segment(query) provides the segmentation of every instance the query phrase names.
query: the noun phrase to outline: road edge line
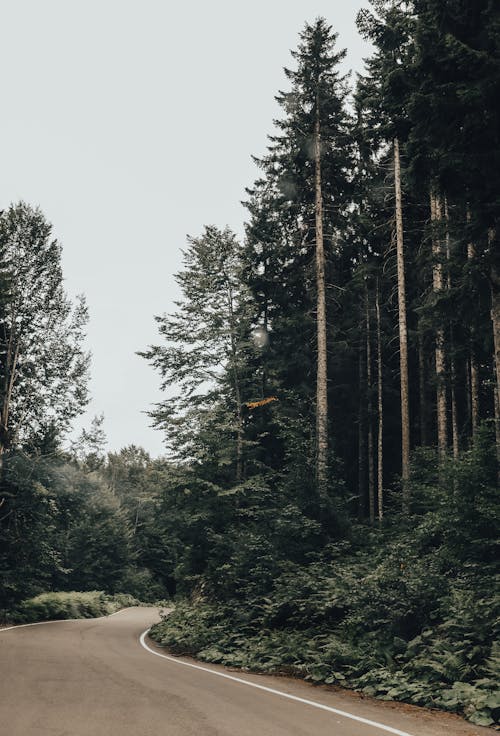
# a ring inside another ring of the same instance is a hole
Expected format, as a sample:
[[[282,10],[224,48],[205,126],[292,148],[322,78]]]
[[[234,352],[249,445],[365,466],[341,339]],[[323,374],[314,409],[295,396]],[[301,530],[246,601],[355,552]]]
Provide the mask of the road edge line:
[[[43,625],[48,624],[61,623],[71,621],[78,621],[84,619],[58,619],[56,620],[44,621],[13,625],[8,627],[0,628],[0,634],[4,632],[16,629],[21,628],[32,626]]]
[[[248,681],[238,677],[214,670],[167,655],[160,653],[149,647],[145,640],[150,630],[148,629],[141,634],[139,640],[140,644],[145,650],[154,655],[180,665],[195,669],[264,691],[287,699],[333,713],[342,717],[347,718],[395,735],[396,736],[412,736],[412,734],[397,729],[332,707],[262,685]]]

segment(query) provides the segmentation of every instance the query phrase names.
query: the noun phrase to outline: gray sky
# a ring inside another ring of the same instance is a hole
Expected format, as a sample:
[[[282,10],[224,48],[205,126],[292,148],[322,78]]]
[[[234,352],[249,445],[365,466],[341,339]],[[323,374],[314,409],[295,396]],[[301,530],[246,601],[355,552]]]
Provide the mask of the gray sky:
[[[182,3],[157,0],[12,0],[1,3],[0,60],[2,71],[0,129],[0,209],[19,199],[41,206],[63,245],[63,265],[69,294],[86,293],[90,311],[88,345],[93,354],[91,389],[94,401],[76,428],[89,425],[93,414],[104,412],[110,450],[135,442],[156,455],[163,451],[161,434],[151,429],[144,411],[159,398],[159,376],[134,352],[158,340],[153,315],[173,310],[172,300],[178,295],[173,275],[179,268],[186,234],[198,235],[205,224],[228,225],[241,234],[245,213],[239,202],[257,174],[250,156],[263,154],[273,118],[279,114],[273,95],[287,87],[281,67],[292,64],[289,50],[296,47],[298,34],[305,22],[322,14],[339,34],[339,46],[349,48],[345,68],[359,70],[369,49],[356,33],[355,17],[364,0],[351,3],[338,0],[200,0]]]

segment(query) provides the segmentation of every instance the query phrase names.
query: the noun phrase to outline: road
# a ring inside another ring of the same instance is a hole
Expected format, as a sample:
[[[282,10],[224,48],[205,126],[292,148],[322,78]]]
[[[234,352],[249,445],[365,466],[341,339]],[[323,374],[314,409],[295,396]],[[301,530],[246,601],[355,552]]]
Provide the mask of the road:
[[[216,666],[202,665],[186,658],[170,658],[166,652],[141,635],[158,617],[157,609],[131,608],[107,618],[58,622],[0,630],[0,736],[383,736],[390,733],[414,736],[470,736],[492,734],[492,730],[472,726],[455,717],[390,703],[384,703],[286,678],[246,674]]]

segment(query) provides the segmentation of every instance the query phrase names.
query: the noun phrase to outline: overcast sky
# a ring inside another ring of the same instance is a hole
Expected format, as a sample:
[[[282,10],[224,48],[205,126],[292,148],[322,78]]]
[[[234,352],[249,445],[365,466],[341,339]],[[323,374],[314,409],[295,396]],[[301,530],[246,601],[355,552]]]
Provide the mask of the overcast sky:
[[[239,202],[257,174],[250,156],[262,154],[278,110],[273,95],[287,87],[281,67],[292,64],[289,51],[297,45],[297,34],[306,22],[322,14],[339,34],[339,45],[349,48],[345,69],[361,70],[368,48],[356,32],[355,17],[364,0],[351,3],[339,0],[224,0],[171,2],[167,0],[12,0],[1,3],[0,56],[2,72],[0,126],[0,210],[18,199],[40,205],[63,245],[63,264],[68,293],[86,295],[90,311],[87,343],[92,353],[92,405],[75,430],[89,425],[93,415],[103,412],[110,450],[135,442],[156,455],[163,451],[161,434],[150,428],[145,411],[160,398],[158,375],[134,352],[158,340],[153,315],[173,310],[172,300],[178,295],[173,276],[179,269],[186,234],[198,235],[205,224],[228,225],[241,234],[245,213]]]

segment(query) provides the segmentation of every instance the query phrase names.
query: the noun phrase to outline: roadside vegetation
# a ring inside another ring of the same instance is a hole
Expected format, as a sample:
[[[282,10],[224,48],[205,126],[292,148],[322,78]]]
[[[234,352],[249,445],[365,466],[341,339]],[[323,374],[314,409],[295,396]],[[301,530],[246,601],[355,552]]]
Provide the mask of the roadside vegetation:
[[[277,544],[270,529],[263,533],[261,525],[233,521],[231,550],[219,548],[219,558],[210,557],[210,569],[205,572],[189,597],[152,629],[151,636],[174,654],[195,656],[202,660],[262,672],[288,673],[311,681],[355,689],[368,695],[461,713],[477,725],[491,725],[500,717],[500,694],[498,689],[500,604],[496,558],[496,525],[490,514],[496,495],[494,444],[485,430],[476,448],[443,470],[442,487],[421,457],[410,484],[417,509],[409,518],[396,514],[384,527],[371,529],[354,524],[341,540],[309,551],[307,560],[299,561],[268,553]],[[242,502],[242,513],[247,517],[258,510]],[[285,534],[280,543],[285,550],[290,543]]]
[[[67,592],[54,592],[44,593],[22,602],[13,610],[7,614],[6,622],[19,624],[53,620],[91,618],[109,615],[123,608],[140,605],[140,601],[130,595],[124,594],[107,595],[100,591],[79,592],[69,591]]]

